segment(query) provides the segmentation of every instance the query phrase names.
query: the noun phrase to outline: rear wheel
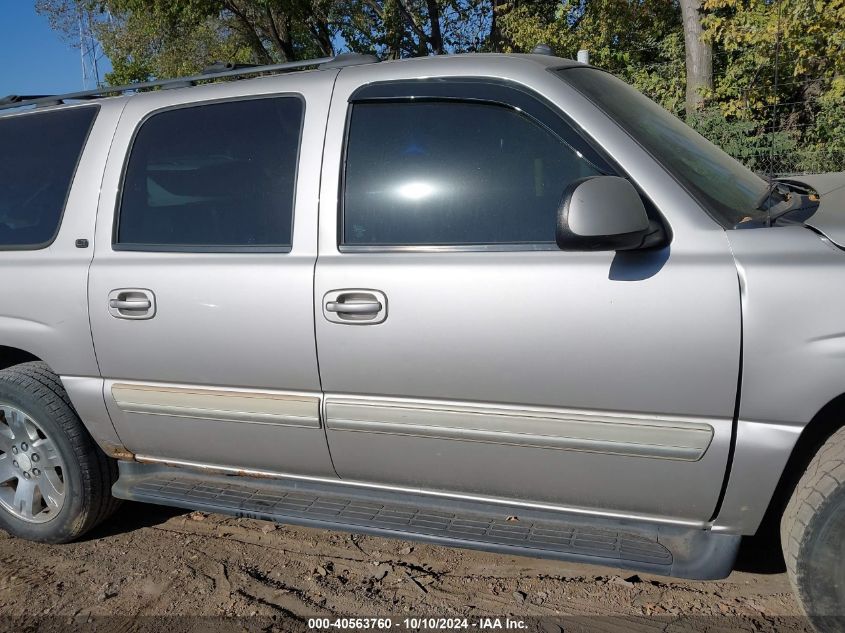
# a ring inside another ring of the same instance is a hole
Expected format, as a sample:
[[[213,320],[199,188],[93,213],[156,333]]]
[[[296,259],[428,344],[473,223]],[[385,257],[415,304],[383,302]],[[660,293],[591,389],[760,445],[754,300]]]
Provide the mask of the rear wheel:
[[[111,486],[116,478],[116,466],[91,439],[72,406],[58,378],[44,363],[34,361],[0,371],[0,527],[15,536],[31,540],[57,543],[70,541],[82,535],[109,515],[118,504],[110,495]]]
[[[821,447],[800,479],[786,508],[781,523],[781,539],[789,576],[802,607],[817,630],[824,632],[845,631],[845,427],[834,433]]]

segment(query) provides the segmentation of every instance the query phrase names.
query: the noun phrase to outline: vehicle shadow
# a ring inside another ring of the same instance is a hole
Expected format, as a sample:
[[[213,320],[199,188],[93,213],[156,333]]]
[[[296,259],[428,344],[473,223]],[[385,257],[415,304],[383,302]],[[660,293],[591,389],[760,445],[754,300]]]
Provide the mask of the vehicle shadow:
[[[124,501],[112,516],[80,539],[81,541],[94,540],[131,532],[144,527],[153,527],[164,523],[170,519],[181,514],[186,514],[191,511],[180,508],[155,505],[128,501]]]
[[[636,251],[618,251],[611,262],[608,277],[611,281],[643,281],[656,275],[662,269],[669,259],[671,247],[667,246],[656,250]]]
[[[743,572],[768,575],[785,573],[786,569],[778,534],[767,531],[763,531],[754,536],[743,537],[734,569]]]

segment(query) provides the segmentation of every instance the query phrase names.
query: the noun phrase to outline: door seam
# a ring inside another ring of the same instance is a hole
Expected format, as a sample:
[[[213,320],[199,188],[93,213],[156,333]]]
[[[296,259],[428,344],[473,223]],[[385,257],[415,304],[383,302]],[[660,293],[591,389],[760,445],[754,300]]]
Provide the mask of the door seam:
[[[326,422],[327,418],[321,366],[317,330],[317,320],[318,316],[317,303],[318,302],[316,280],[317,268],[320,258],[320,238],[321,218],[323,207],[322,187],[323,173],[325,166],[325,153],[330,119],[334,103],[335,86],[342,69],[335,74],[332,84],[328,108],[326,112],[318,181],[318,197],[316,235],[316,249],[312,272],[312,324],[314,339],[314,346],[320,396],[319,415],[330,465],[337,478],[342,480],[334,463],[331,447],[329,442]]]

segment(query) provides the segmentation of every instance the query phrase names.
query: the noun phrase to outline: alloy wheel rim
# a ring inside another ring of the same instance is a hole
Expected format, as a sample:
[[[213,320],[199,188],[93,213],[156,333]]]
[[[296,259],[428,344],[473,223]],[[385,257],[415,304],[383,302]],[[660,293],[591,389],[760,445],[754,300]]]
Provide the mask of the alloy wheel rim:
[[[16,406],[0,402],[0,507],[17,518],[32,523],[44,523],[56,517],[64,504],[66,488],[66,467],[53,441],[33,418]]]

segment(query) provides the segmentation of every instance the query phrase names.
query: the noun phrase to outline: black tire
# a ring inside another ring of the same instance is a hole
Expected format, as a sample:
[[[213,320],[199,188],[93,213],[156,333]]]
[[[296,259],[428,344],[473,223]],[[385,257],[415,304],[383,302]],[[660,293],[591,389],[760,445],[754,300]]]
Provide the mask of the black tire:
[[[117,463],[106,456],[89,435],[73,407],[58,377],[42,362],[28,362],[0,371],[0,401],[17,408],[31,418],[52,441],[65,466],[62,473],[64,481],[64,503],[52,519],[42,523],[27,522],[0,505],[0,527],[15,536],[28,540],[52,543],[64,543],[77,539],[109,516],[120,503],[111,496],[111,487],[117,477]]]
[[[845,427],[832,435],[817,452],[799,481],[784,512],[781,523],[781,538],[788,574],[801,606],[817,630],[824,633],[845,630]]]

